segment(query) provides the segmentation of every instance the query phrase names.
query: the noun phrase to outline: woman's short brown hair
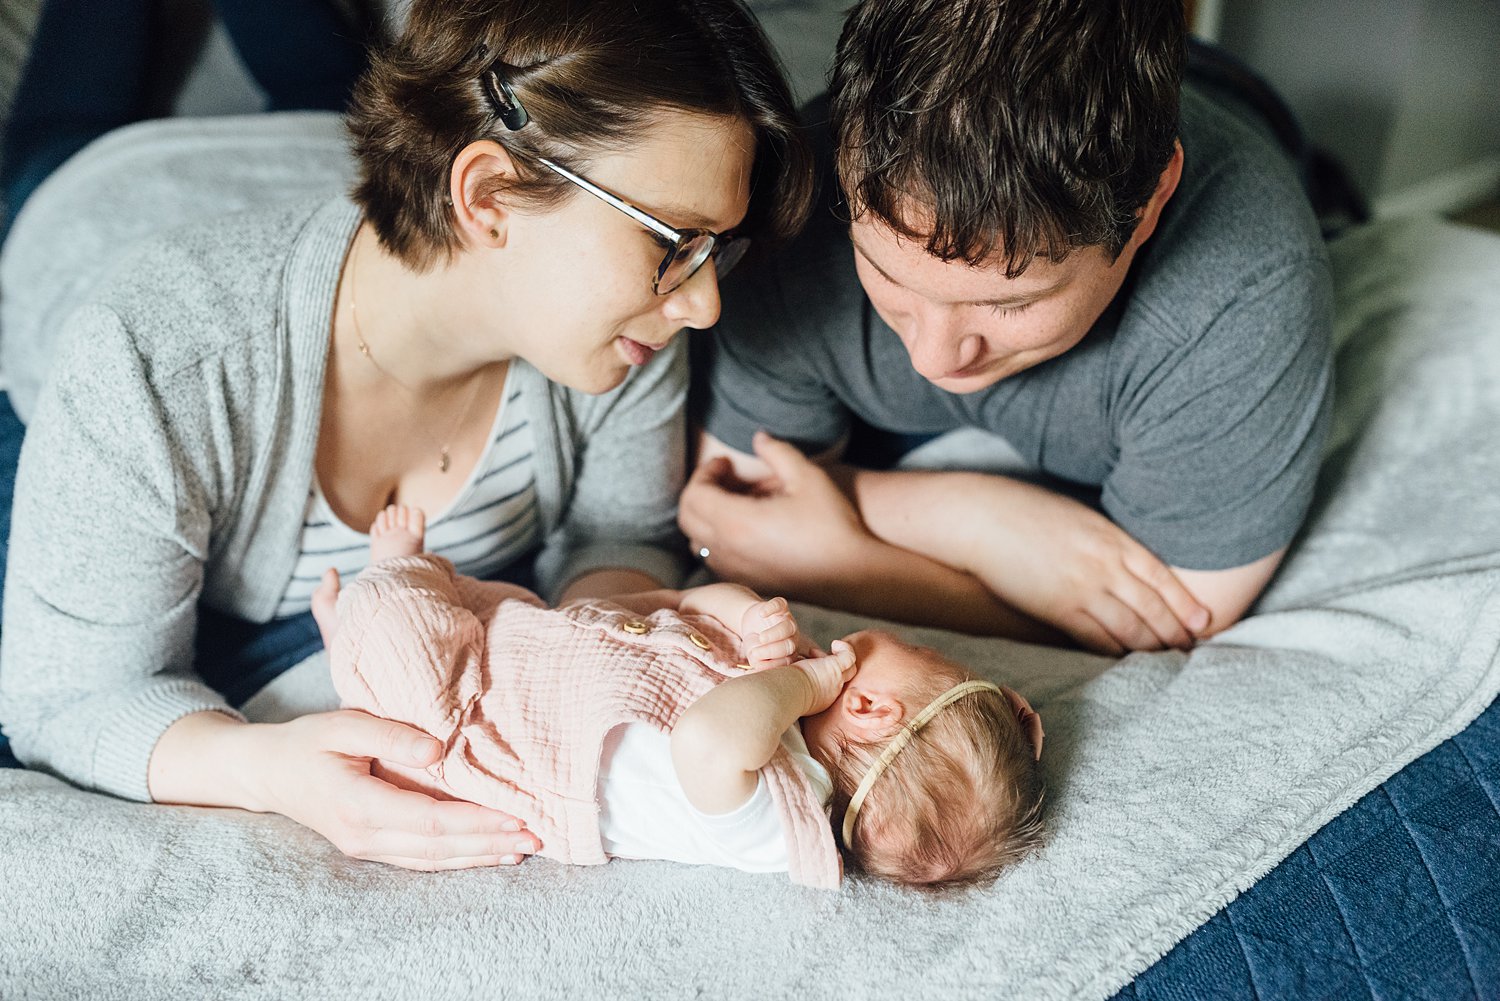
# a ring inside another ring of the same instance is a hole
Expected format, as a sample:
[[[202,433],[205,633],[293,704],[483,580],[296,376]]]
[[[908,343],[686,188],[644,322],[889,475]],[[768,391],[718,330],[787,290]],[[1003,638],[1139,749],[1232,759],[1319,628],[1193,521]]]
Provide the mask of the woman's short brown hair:
[[[451,208],[447,205],[449,172],[456,155],[474,140],[493,139],[513,154],[518,178],[504,188],[508,197],[546,206],[573,189],[535,161],[541,155],[586,172],[590,158],[628,147],[643,138],[654,117],[667,110],[743,118],[757,135],[749,214],[739,230],[765,243],[793,237],[806,218],[811,198],[811,165],[786,82],[759,24],[738,0],[595,0],[582,4],[551,0],[415,0],[399,38],[375,56],[355,92],[347,122],[361,174],[354,193],[384,246],[413,268],[424,269],[458,249]],[[532,123],[517,132],[505,130],[485,95],[481,77],[491,69],[509,85],[530,114]]]
[[[862,0],[848,16],[839,43],[829,92],[840,182],[853,214],[868,213],[943,260],[962,259],[974,266],[1000,255],[1008,277],[1019,275],[1034,256],[1058,261],[1080,247],[1099,246],[1117,257],[1134,232],[1138,210],[1148,202],[1175,148],[1186,33],[1182,0],[1133,0],[1122,4],[1087,0]]]

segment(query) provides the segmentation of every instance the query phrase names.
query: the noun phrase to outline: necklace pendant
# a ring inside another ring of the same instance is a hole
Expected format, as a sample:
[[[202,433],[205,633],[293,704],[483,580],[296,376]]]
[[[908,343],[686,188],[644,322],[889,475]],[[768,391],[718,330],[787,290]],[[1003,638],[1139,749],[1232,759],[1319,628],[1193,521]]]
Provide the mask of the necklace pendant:
[[[450,458],[448,448],[444,447],[441,451],[439,463],[439,471],[444,474],[449,470],[450,464]]]

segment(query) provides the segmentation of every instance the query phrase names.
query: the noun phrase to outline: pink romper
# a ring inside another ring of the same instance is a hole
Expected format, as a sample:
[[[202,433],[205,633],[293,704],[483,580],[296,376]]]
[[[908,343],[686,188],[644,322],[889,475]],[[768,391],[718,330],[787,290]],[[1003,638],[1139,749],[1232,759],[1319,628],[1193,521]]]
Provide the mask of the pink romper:
[[[447,559],[423,555],[387,560],[368,568],[339,597],[340,630],[329,653],[334,684],[345,706],[413,725],[444,742],[440,761],[423,770],[381,765],[376,772],[400,785],[489,807],[520,817],[542,842],[541,855],[569,864],[590,865],[607,862],[600,835],[597,789],[603,740],[620,724],[645,721],[668,733],[684,710],[717,683],[745,671],[736,664],[738,638],[713,618],[662,610],[645,617],[605,601],[581,601],[553,610],[524,588],[458,576]],[[800,769],[781,747],[760,774],[782,817],[792,881],[822,888],[837,888],[841,865],[826,812]]]

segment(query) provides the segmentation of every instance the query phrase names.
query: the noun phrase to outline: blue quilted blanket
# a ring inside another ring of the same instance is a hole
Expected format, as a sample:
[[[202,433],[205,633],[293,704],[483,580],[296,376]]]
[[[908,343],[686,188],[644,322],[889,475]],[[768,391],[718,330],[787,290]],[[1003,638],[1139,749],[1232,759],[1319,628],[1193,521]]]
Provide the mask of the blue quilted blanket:
[[[1415,761],[1323,828],[1272,871],[1114,997],[1118,1001],[1312,1001],[1335,998],[1380,1001],[1486,1001],[1500,997],[1500,702],[1494,703],[1464,731]]]

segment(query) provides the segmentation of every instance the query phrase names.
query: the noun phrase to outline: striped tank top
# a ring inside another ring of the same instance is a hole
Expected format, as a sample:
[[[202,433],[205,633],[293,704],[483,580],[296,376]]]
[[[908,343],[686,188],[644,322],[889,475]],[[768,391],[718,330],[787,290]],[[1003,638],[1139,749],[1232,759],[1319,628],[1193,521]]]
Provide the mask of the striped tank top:
[[[492,427],[488,445],[465,483],[445,510],[427,515],[426,550],[450,559],[462,575],[489,578],[532,549],[540,539],[540,522],[535,487],[532,434],[522,408],[515,406],[520,396],[507,371],[506,386]],[[369,537],[366,529],[351,529],[332,512],[315,477],[305,512],[299,554],[291,579],[275,614],[279,618],[309,611],[313,593],[327,568],[334,567],[346,582],[369,564]]]

